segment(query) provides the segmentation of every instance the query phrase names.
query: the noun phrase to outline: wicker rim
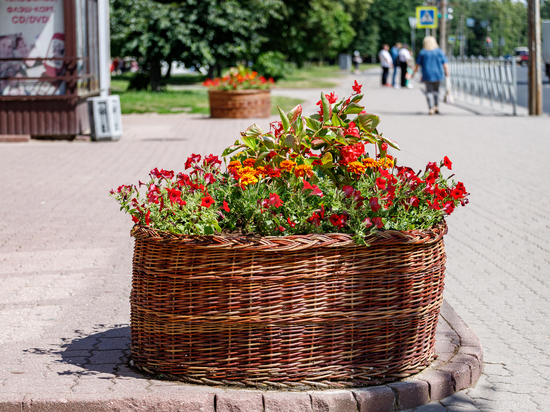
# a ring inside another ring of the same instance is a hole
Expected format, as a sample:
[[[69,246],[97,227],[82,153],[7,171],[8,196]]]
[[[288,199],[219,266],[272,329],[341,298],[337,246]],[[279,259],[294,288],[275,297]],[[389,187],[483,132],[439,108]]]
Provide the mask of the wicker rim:
[[[131,231],[131,236],[140,240],[156,242],[163,242],[172,241],[200,248],[232,248],[277,251],[300,250],[312,248],[357,246],[351,235],[339,233],[315,234],[283,236],[268,236],[264,237],[256,236],[221,235],[182,235],[154,229],[140,225],[135,225]],[[368,235],[365,239],[366,245],[413,244],[431,244],[437,242],[446,234],[448,229],[445,220],[431,229],[405,231],[389,230],[381,230]]]
[[[265,94],[270,94],[270,89],[244,89],[242,90],[208,90],[209,94],[218,95],[229,95],[227,94],[236,95],[244,95]]]

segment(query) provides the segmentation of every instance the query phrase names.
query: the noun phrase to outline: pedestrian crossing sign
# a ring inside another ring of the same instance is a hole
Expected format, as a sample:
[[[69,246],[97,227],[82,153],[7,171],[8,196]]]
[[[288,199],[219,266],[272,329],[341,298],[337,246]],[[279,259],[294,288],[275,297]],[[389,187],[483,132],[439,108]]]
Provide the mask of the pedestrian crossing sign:
[[[418,6],[420,7],[416,7],[417,28],[438,28],[438,12],[437,7]]]

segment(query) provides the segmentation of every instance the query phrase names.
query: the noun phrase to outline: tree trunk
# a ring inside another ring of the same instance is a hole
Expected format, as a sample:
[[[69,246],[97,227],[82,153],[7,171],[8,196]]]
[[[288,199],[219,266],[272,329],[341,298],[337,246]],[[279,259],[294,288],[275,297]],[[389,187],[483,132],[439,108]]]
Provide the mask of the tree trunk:
[[[161,90],[161,66],[160,61],[152,61],[150,65],[150,78],[151,90],[155,92],[160,92]]]
[[[164,77],[165,81],[166,80],[170,79],[171,75],[172,61],[169,61],[168,64],[168,68],[166,73]]]

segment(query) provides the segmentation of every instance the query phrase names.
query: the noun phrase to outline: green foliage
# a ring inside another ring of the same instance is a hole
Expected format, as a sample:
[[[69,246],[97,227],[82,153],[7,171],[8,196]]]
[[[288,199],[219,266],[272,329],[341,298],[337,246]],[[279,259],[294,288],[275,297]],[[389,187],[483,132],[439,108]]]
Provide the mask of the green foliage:
[[[513,54],[513,48],[520,46],[527,46],[527,6],[522,2],[515,2],[508,0],[481,0],[477,1],[465,0],[458,0],[453,5],[453,12],[454,18],[449,23],[449,34],[459,35],[462,31],[467,37],[467,46],[466,55],[483,56],[489,55],[494,56]],[[474,27],[466,27],[465,22],[467,18],[476,18]],[[493,48],[486,49],[485,37],[491,37]],[[453,54],[457,55],[460,51],[457,43],[452,50]],[[499,45],[501,36],[504,40],[504,46]]]
[[[286,57],[283,53],[274,51],[268,51],[259,55],[254,63],[253,68],[260,73],[263,73],[267,77],[271,77],[276,81],[285,77],[292,73],[292,65],[288,63]]]
[[[308,60],[334,59],[341,51],[346,50],[353,40],[355,33],[351,25],[353,18],[346,10],[342,2],[327,0],[307,0],[303,1],[289,0],[283,0],[284,6],[281,12],[281,18],[271,20],[269,24],[260,34],[269,40],[262,46],[262,51],[280,51],[292,61],[301,66]]]

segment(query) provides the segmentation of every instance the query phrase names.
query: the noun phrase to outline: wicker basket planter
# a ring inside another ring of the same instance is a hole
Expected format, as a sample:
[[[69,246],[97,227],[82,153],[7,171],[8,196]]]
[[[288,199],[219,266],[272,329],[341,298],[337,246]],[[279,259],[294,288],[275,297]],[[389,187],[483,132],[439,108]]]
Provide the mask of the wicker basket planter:
[[[369,247],[357,246],[348,235],[336,234],[256,238],[244,237],[175,235],[137,226],[132,231],[135,241],[131,303],[132,358],[137,367],[192,383],[250,385],[279,388],[305,385],[326,387],[371,385],[395,380],[418,372],[430,364],[434,357],[435,333],[444,286],[445,256],[443,238],[448,227],[444,224],[431,230],[406,232],[384,231],[368,239]]]
[[[265,118],[270,116],[271,109],[270,90],[250,89],[248,90],[229,90],[225,91],[209,90],[209,99],[211,118]]]

